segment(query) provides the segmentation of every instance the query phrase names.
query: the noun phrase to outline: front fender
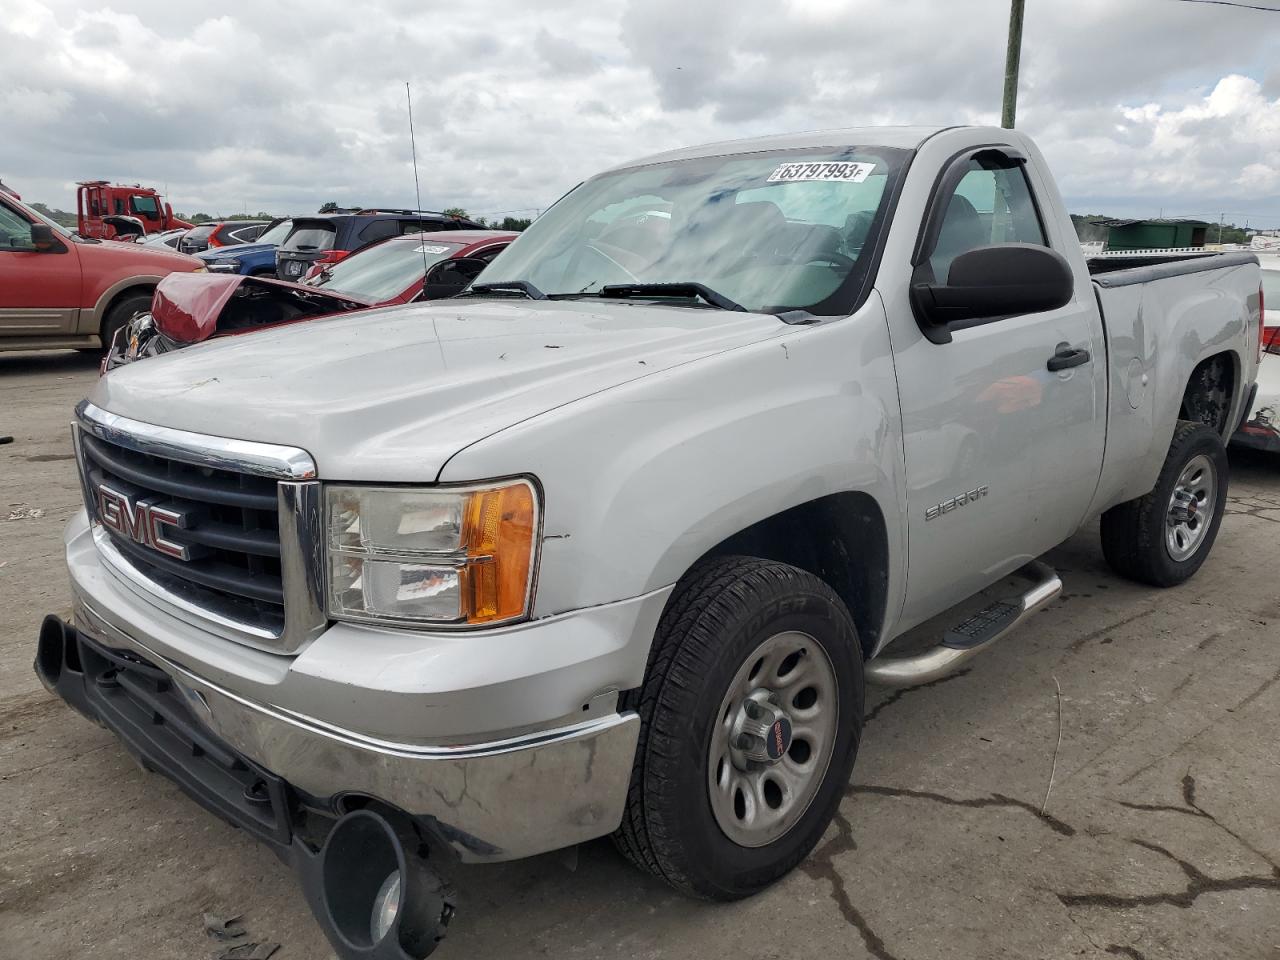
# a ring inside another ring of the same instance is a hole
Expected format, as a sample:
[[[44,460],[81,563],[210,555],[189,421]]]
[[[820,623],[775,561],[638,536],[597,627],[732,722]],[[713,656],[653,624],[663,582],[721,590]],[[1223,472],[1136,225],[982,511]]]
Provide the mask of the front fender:
[[[537,475],[545,491],[544,537],[534,614],[538,617],[639,595],[674,583],[703,555],[730,536],[759,521],[806,502],[835,493],[858,491],[872,496],[889,522],[889,616],[900,608],[905,559],[901,525],[893,521],[903,513],[902,442],[895,381],[883,309],[875,297],[854,316],[814,326],[780,326],[777,337],[718,353],[565,405],[493,435],[461,451],[442,468],[440,481],[460,481],[525,472]]]

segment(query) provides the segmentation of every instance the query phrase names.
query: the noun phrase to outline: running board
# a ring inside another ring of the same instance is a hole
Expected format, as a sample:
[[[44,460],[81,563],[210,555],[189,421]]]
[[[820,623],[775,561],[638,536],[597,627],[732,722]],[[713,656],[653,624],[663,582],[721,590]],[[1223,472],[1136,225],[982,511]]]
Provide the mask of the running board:
[[[916,655],[898,658],[879,656],[867,663],[863,669],[867,682],[890,687],[911,687],[934,681],[950,674],[966,661],[992,645],[1023,622],[1032,614],[1057,598],[1062,590],[1062,582],[1053,569],[1038,561],[1031,561],[1011,575],[1032,581],[1029,589],[1018,598],[995,601],[946,631],[940,644]]]

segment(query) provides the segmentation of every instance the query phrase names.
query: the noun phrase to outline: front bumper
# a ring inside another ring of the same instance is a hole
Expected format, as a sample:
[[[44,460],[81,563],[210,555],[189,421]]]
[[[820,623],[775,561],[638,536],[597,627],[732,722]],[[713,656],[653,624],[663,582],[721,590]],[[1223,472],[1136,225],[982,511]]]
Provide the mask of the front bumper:
[[[479,649],[471,648],[472,688],[457,683],[447,695],[437,690],[406,691],[394,685],[409,672],[404,651],[377,645],[343,627],[334,640],[346,644],[346,671],[321,683],[340,651],[324,649],[325,636],[296,659],[263,653],[201,632],[133,593],[96,554],[89,526],[80,517],[68,526],[67,552],[74,597],[74,621],[88,664],[131,658],[169,684],[185,705],[181,725],[217,745],[267,786],[274,784],[308,808],[337,816],[371,797],[410,815],[467,862],[515,859],[572,845],[612,832],[621,823],[639,728],[637,714],[616,711],[616,692],[580,700],[573,719],[552,705],[553,722],[529,723],[533,718],[517,709],[570,673],[591,688],[599,657],[497,685],[510,696],[506,703],[470,704],[468,718],[486,716],[523,729],[486,739],[439,735],[431,743],[378,731],[451,728],[457,723],[432,714],[490,691],[476,687]],[[244,784],[210,792],[205,767],[210,751],[164,748],[143,760],[230,820],[224,796],[245,789]],[[97,677],[68,668],[51,689],[122,738],[140,757],[135,726],[107,707]],[[572,641],[588,640],[562,619],[541,628],[568,632]],[[448,657],[436,650],[436,674],[450,674]],[[282,827],[278,817],[264,829],[279,844]],[[647,615],[626,618],[630,628],[647,629]],[[297,708],[304,702],[323,708],[323,718]],[[639,601],[633,614],[648,610],[660,596]],[[363,714],[363,724],[343,724],[341,720]],[[476,732],[503,727],[477,725]],[[572,688],[560,696],[582,696]],[[119,687],[109,692],[120,703]]]
[[[422,851],[422,832],[399,812],[355,811],[337,820],[310,816],[305,800],[280,779],[253,764],[203,728],[188,692],[163,671],[126,652],[110,650],[51,615],[42,623],[34,668],[44,685],[86,716],[116,733],[145,769],[166,775],[204,806],[267,845],[280,859],[296,870],[304,895],[340,960],[420,960],[435,951],[453,914],[453,902]],[[394,870],[401,883],[400,900],[389,929],[375,935],[370,924],[374,911],[371,885]]]

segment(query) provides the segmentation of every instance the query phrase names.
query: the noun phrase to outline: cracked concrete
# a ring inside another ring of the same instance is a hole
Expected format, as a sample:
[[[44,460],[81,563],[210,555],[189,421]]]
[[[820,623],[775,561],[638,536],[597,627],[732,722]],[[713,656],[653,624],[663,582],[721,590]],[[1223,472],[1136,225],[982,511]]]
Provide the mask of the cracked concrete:
[[[440,958],[538,957],[775,960],[875,957],[879,960],[1129,958],[1133,960],[1280,959],[1280,602],[1274,572],[1280,568],[1280,462],[1233,454],[1232,497],[1214,554],[1196,579],[1178,590],[1155,591],[1119,580],[1107,571],[1090,528],[1046,557],[1062,573],[1068,596],[952,678],[912,691],[870,691],[861,755],[836,820],[811,856],[785,881],[747,902],[725,905],[691,902],[629,868],[605,841],[584,846],[577,859],[559,855],[488,867],[447,867],[461,906]],[[58,537],[78,498],[66,429],[72,406],[95,376],[91,359],[54,354],[0,356],[0,431],[16,439],[0,449],[0,504],[44,508],[45,517],[0,524],[0,593],[7,615],[0,627],[0,957],[189,960],[210,955],[200,913],[243,914],[254,936],[283,943],[279,960],[323,960],[330,955],[289,872],[265,850],[204,812],[162,779],[141,773],[114,739],[47,696],[30,671],[36,625],[44,612],[69,612]],[[1063,693],[1063,739],[1054,789],[1041,815],[1057,734],[1056,675]]]

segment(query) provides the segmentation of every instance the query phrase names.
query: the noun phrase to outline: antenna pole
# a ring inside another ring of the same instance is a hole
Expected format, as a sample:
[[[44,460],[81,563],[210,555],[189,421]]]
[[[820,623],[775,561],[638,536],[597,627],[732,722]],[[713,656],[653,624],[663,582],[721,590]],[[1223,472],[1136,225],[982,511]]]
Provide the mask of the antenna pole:
[[[425,225],[421,217],[422,206],[421,201],[418,168],[416,157],[416,144],[413,121],[410,82],[405,82],[413,168],[414,172],[416,207],[419,214],[420,233]],[[425,248],[425,244],[420,244],[423,259],[424,273],[424,283],[423,292],[425,295],[425,283],[428,266],[427,254]]]

